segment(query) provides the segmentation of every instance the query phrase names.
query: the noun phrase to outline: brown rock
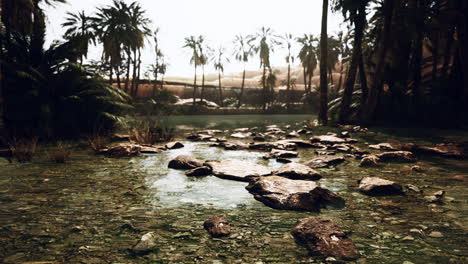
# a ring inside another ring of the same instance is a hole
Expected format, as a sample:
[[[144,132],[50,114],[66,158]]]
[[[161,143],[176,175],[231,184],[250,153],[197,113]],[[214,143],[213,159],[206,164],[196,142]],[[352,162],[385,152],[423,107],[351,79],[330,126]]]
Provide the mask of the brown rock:
[[[231,229],[230,225],[227,221],[226,217],[223,215],[213,215],[215,216],[210,216],[207,221],[204,222],[204,229],[208,231],[213,237],[220,237],[229,235],[231,231]]]
[[[140,155],[142,147],[139,145],[127,143],[122,143],[109,148],[102,151],[106,156],[111,157],[117,158],[120,157],[127,157],[136,156]]]
[[[247,181],[251,178],[262,176],[271,175],[272,171],[268,168],[262,165],[257,164],[249,161],[241,160],[223,160],[221,161],[215,160],[211,161],[208,161],[204,164],[212,169],[212,174],[220,178],[241,181]]]
[[[299,163],[293,162],[286,164],[282,166],[277,170],[272,173],[279,176],[283,176],[292,179],[314,180],[319,180],[321,177],[320,173],[313,169],[305,165]]]
[[[344,157],[340,156],[324,155],[325,156],[320,156],[309,161],[304,164],[312,168],[323,168],[339,164],[345,161]]]
[[[178,169],[192,169],[197,167],[201,167],[203,166],[203,162],[193,157],[185,155],[179,155],[174,159],[169,162],[168,166],[169,168]]]
[[[359,258],[359,252],[352,241],[332,220],[316,217],[305,218],[300,219],[293,228],[291,232],[297,241],[305,245],[312,253],[321,255],[327,257],[333,257],[344,260],[353,260]]]
[[[342,143],[346,143],[346,140],[342,138],[337,137],[336,134],[334,135],[327,135],[315,136],[310,139],[311,142],[318,142],[326,144],[333,144]]]
[[[360,166],[363,167],[374,167],[379,166],[379,164],[380,158],[375,155],[364,155],[362,159],[361,158]]]
[[[364,193],[368,195],[376,196],[391,195],[400,195],[404,194],[402,186],[394,182],[387,180],[375,177],[365,177],[360,181],[359,186],[359,190]]]
[[[211,168],[207,166],[201,166],[203,167],[199,167],[186,171],[185,175],[186,174],[188,176],[206,176],[211,174]]]
[[[407,163],[416,162],[417,160],[415,156],[414,156],[412,152],[406,151],[393,151],[391,152],[385,152],[377,155],[378,158],[383,162],[409,162]]]
[[[169,142],[171,143],[167,143],[165,147],[168,149],[177,149],[182,148],[185,146],[182,143],[178,142]]]

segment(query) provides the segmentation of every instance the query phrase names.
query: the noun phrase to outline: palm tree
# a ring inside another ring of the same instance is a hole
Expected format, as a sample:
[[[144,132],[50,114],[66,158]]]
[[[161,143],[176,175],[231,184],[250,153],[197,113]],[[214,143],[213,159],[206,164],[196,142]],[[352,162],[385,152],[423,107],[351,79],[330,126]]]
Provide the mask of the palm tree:
[[[327,40],[328,40],[327,33],[327,28],[328,6],[328,0],[323,0],[322,15],[321,35],[320,42],[320,53],[321,51],[320,58],[320,104],[318,120],[323,125],[327,125],[328,121],[328,116],[327,111],[328,113],[327,82],[327,58],[328,53]]]
[[[67,12],[66,22],[64,22],[61,26],[67,29],[64,35],[65,39],[71,40],[72,39],[76,39],[80,45],[80,64],[82,65],[84,60],[87,56],[89,46],[90,42],[94,40],[93,26],[92,19],[83,12],[85,11],[83,11],[76,13]]]
[[[301,60],[302,69],[303,67],[304,89],[306,94],[310,94],[312,89],[311,82],[313,75],[318,63],[317,58],[317,49],[316,45],[317,39],[312,35],[303,34],[304,36],[296,39],[298,43],[302,45],[301,49],[297,57]]]
[[[216,54],[216,59],[214,64],[214,68],[218,71],[218,77],[219,95],[219,99],[220,105],[222,108],[223,104],[223,94],[221,82],[221,76],[224,71],[224,67],[225,63],[229,63],[229,59],[225,56],[225,50],[223,47],[219,47]]]
[[[201,103],[204,99],[205,89],[205,69],[206,65],[210,62],[212,54],[212,49],[205,43],[205,39],[203,36],[199,36],[198,41],[199,56],[200,64],[202,68],[202,80],[200,98]]]
[[[270,58],[270,54],[273,50],[273,47],[278,44],[272,30],[269,28],[262,27],[256,35],[251,37],[250,41],[254,42],[254,41],[258,42],[254,46],[254,51],[259,55],[260,63],[260,67],[263,68],[262,79],[261,81],[263,90],[262,89],[263,101],[263,110],[266,110],[268,103],[270,99],[267,98],[269,93],[267,83],[267,74],[271,69]]]
[[[362,55],[362,43],[366,22],[366,8],[369,2],[368,0],[360,1],[357,5],[355,1],[349,0],[335,0],[334,5],[334,9],[337,10],[341,9],[345,18],[350,20],[353,25],[354,23],[354,42],[352,54],[348,72],[347,72],[341,107],[339,114],[339,122],[342,123],[347,122],[349,117],[351,100],[355,83],[357,72]],[[364,68],[362,66],[361,72]]]
[[[292,34],[285,34],[285,35],[281,37],[281,45],[285,48],[287,49],[287,55],[285,58],[287,65],[288,63],[287,78],[286,84],[287,86],[287,106],[288,110],[290,108],[291,94],[290,95],[291,87],[291,64],[294,63],[294,56],[292,56],[291,47],[292,49],[292,44],[294,40]]]
[[[154,48],[155,54],[155,63],[153,68],[152,66],[152,71],[155,79],[153,87],[153,97],[155,96],[157,88],[158,76],[158,74],[165,72],[166,68],[166,65],[162,62],[164,59],[164,55],[159,47],[159,41],[158,37],[159,29],[158,27],[154,32],[153,34],[153,38],[155,45],[155,50]]]
[[[253,55],[253,48],[248,38],[242,35],[237,35],[235,36],[234,45],[235,46],[234,53],[234,58],[238,61],[243,63],[243,70],[241,88],[240,95],[239,93],[237,108],[240,108],[242,104],[242,100],[244,92],[245,83],[246,71],[246,64],[251,56]]]
[[[193,94],[193,106],[195,109],[195,104],[197,88],[197,67],[200,65],[201,61],[201,57],[199,53],[199,39],[203,37],[201,36],[198,38],[194,36],[190,36],[185,38],[185,43],[183,47],[183,48],[187,48],[191,50],[192,54],[191,58],[190,59],[190,64],[194,64],[194,75]]]

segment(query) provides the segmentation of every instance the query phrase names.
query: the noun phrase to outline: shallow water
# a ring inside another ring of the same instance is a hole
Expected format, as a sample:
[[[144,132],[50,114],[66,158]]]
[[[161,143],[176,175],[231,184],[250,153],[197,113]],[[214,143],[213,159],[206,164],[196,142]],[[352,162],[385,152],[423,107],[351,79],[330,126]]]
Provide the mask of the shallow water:
[[[185,148],[128,159],[112,159],[91,154],[86,148],[77,146],[71,161],[66,164],[55,164],[47,160],[46,149],[42,150],[34,162],[26,164],[10,164],[0,159],[0,260],[6,263],[21,263],[27,261],[55,261],[59,263],[300,263],[319,263],[324,261],[322,257],[308,255],[307,250],[293,241],[290,230],[298,219],[309,216],[321,216],[334,219],[352,238],[363,255],[357,263],[401,263],[408,261],[415,263],[468,263],[468,189],[466,183],[451,181],[453,175],[468,174],[468,161],[421,157],[416,164],[425,169],[422,173],[411,172],[410,167],[415,164],[389,164],[381,168],[360,168],[357,161],[350,159],[335,168],[322,169],[323,178],[318,183],[344,196],[347,206],[340,210],[324,210],[320,213],[274,210],[255,200],[245,189],[246,183],[224,180],[211,176],[200,178],[186,177],[183,171],[168,169],[167,164],[174,156],[188,154],[204,160],[233,158],[254,161],[275,168],[282,164],[262,159],[264,153],[248,151],[225,151],[205,143],[184,142]],[[181,129],[190,130],[201,128],[222,129],[258,126],[296,124],[308,116],[196,116],[192,117],[176,117],[171,121]],[[353,133],[353,137],[361,140],[357,145],[363,148],[369,143],[397,140],[427,144],[465,138],[466,134],[457,131],[377,129],[365,134]],[[376,176],[395,181],[403,185],[414,184],[423,190],[424,194],[410,194],[400,197],[369,197],[356,192],[357,181],[365,176]],[[202,227],[204,221],[213,214],[225,214],[232,226],[232,236],[220,239],[212,239]],[[157,234],[158,251],[145,256],[135,257],[128,251],[144,233],[151,231]],[[446,204],[441,205],[429,204],[423,197],[441,189],[447,192]],[[308,160],[314,156],[313,150],[299,150],[299,162]],[[334,128],[317,128],[316,134],[338,130]],[[440,238],[428,236],[433,230],[443,234]],[[392,205],[382,203],[389,200]]]

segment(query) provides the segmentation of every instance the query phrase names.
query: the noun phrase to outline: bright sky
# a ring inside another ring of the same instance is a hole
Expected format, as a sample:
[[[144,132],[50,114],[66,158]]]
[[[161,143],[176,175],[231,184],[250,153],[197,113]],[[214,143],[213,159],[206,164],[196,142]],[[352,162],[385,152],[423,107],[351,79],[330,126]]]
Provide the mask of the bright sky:
[[[276,34],[290,33],[298,37],[305,33],[320,34],[322,0],[183,0],[137,0],[147,12],[147,16],[152,20],[153,28],[160,27],[160,44],[169,64],[167,76],[180,76],[189,77],[193,75],[193,67],[189,63],[191,52],[182,48],[184,44],[184,38],[193,35],[204,35],[212,47],[224,46],[228,50],[228,54],[232,54],[232,42],[236,34],[252,34],[256,32],[263,26],[272,28]],[[48,43],[56,39],[60,39],[65,31],[61,26],[66,16],[66,12],[75,12],[83,10],[88,14],[93,14],[97,7],[111,4],[113,0],[68,0],[68,4],[59,5],[54,8],[47,8],[46,13],[48,17],[47,38]],[[328,30],[329,34],[338,32],[343,20],[340,13],[333,14],[329,11]],[[285,65],[286,51],[276,47],[271,60],[274,67]],[[144,66],[153,63],[154,55],[153,49],[148,43],[142,57]],[[225,72],[238,72],[242,71],[242,65],[231,59],[231,63],[225,66]],[[100,47],[92,47],[88,58],[99,59],[101,51]],[[255,70],[259,68],[259,61],[255,56],[247,66],[247,70]],[[210,65],[206,72],[214,72],[214,68]]]

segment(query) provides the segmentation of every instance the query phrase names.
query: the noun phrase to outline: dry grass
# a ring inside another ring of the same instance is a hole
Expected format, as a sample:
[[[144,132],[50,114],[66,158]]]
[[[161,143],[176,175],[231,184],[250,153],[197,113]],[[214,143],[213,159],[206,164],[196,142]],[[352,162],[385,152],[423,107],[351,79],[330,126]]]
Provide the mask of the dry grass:
[[[154,121],[152,122],[143,122],[129,130],[130,140],[142,145],[153,145],[157,143],[171,141],[174,136],[174,128],[169,128],[160,124],[159,122]]]
[[[107,138],[103,136],[98,134],[93,134],[95,135],[88,136],[87,139],[88,144],[92,150],[96,153],[97,153],[101,152],[105,147],[106,149],[107,142]]]
[[[8,144],[11,152],[11,154],[17,161],[21,163],[28,162],[32,161],[33,157],[36,152],[37,148],[37,138],[33,137],[34,138],[26,139],[15,139],[11,140]]]
[[[48,153],[50,160],[57,163],[65,163],[70,159],[71,155],[71,151],[70,146],[66,144],[61,144],[63,143],[59,142],[54,150]]]

